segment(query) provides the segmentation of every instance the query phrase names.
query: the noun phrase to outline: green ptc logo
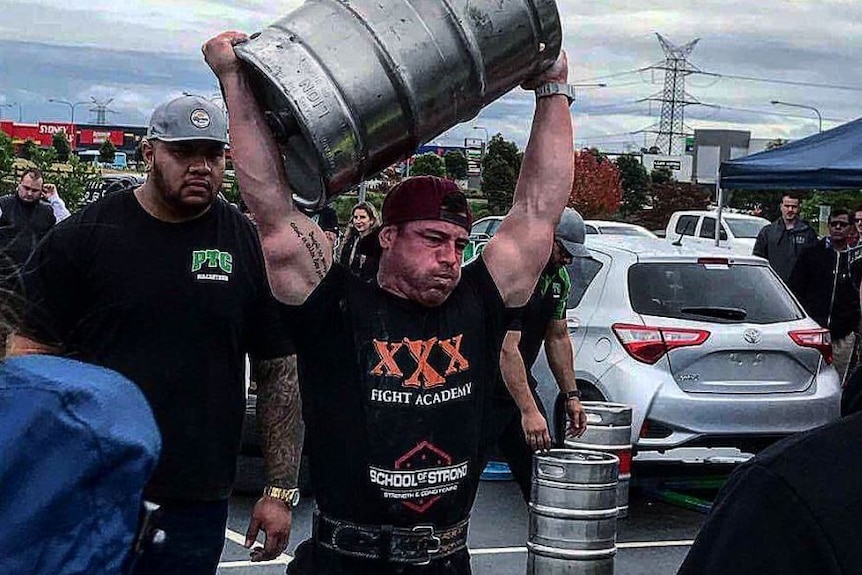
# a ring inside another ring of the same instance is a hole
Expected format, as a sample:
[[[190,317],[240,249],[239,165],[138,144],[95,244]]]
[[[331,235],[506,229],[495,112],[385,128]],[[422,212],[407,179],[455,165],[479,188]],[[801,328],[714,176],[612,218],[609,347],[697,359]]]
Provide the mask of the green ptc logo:
[[[232,256],[230,253],[214,249],[209,249],[205,250],[196,250],[192,252],[192,261],[191,272],[196,272],[202,269],[206,265],[207,268],[217,268],[226,273],[231,273],[233,265]]]

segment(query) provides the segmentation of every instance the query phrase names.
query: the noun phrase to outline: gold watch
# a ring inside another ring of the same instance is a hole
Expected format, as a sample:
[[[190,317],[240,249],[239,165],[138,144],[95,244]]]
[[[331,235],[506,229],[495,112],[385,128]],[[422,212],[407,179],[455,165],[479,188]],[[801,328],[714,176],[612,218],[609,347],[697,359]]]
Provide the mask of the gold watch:
[[[267,485],[263,491],[263,495],[277,499],[281,501],[292,508],[298,505],[300,498],[299,488],[294,488],[290,489]]]

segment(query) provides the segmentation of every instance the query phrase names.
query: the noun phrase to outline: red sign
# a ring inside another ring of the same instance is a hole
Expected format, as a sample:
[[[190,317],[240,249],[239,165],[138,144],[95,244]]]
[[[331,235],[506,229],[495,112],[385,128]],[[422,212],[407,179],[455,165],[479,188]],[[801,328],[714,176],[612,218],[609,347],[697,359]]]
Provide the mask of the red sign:
[[[122,146],[124,142],[124,132],[121,130],[112,130],[107,128],[103,130],[81,129],[79,136],[79,144],[101,144],[107,140],[116,146]]]
[[[38,132],[37,143],[44,147],[48,147],[52,146],[54,134],[59,133],[65,134],[69,142],[70,146],[75,147],[75,127],[73,124],[48,122],[40,122],[38,125]]]

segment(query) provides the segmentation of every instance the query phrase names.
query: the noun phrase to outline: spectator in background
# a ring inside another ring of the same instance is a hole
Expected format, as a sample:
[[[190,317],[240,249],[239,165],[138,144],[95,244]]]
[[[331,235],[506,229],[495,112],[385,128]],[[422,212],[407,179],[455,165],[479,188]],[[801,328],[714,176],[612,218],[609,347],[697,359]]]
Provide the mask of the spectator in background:
[[[309,216],[315,221],[323,231],[326,237],[331,243],[333,250],[333,254],[337,253],[339,242],[339,233],[338,218],[336,210],[331,205],[326,205]]]
[[[372,279],[376,274],[377,268],[375,259],[371,253],[371,257],[360,248],[360,240],[367,237],[376,240],[376,235],[373,235],[379,226],[379,219],[376,208],[369,202],[360,202],[353,207],[351,221],[346,232],[338,261],[356,275],[367,280]]]
[[[62,221],[72,215],[66,206],[64,201],[57,191],[57,188],[55,184],[47,182],[43,184],[43,191],[41,201],[42,204],[50,206],[57,222]]]
[[[782,197],[781,210],[782,217],[762,229],[758,235],[753,250],[753,255],[767,259],[771,266],[784,282],[787,284],[797,259],[802,251],[817,242],[817,233],[807,222],[799,218],[800,201],[798,197],[787,194]]]
[[[847,238],[851,225],[849,213],[844,209],[834,209],[829,216],[829,235],[808,248],[800,254],[790,277],[789,286],[809,315],[823,327],[830,330],[833,345],[834,365],[843,381],[854,345],[855,335],[859,328],[860,314],[859,288],[862,277],[862,259],[853,261],[847,248]]]
[[[859,238],[862,237],[862,206],[858,206],[853,213],[853,227],[854,237],[855,241],[850,242],[851,247],[854,247],[859,244]]]
[[[57,221],[51,207],[40,202],[43,197],[43,176],[41,171],[35,168],[29,168],[23,174],[18,184],[16,193],[0,197],[0,250],[9,257],[14,265],[20,269],[28,259],[39,242]]]

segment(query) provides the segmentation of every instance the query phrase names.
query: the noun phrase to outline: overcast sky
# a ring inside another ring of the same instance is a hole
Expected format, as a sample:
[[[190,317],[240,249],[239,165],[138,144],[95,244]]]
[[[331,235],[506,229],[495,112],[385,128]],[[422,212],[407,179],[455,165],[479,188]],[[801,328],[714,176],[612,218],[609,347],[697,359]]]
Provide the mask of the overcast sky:
[[[702,71],[720,75],[690,75],[685,89],[697,101],[711,105],[686,107],[687,128],[720,128],[750,130],[758,138],[800,138],[818,131],[815,111],[769,104],[772,99],[813,106],[821,112],[824,129],[859,117],[862,94],[862,3],[858,0],[557,0],[563,22],[564,45],[569,55],[571,82],[607,82],[607,88],[579,88],[579,101],[573,106],[577,146],[593,145],[612,151],[652,144],[656,135],[642,132],[658,127],[661,104],[639,101],[662,93],[663,71],[632,72],[664,61],[664,55],[655,34],[660,33],[676,45],[700,38],[689,61]],[[254,32],[281,18],[303,2],[293,0],[0,0],[0,104],[3,117],[27,122],[69,120],[70,106],[48,102],[49,97],[74,102],[113,98],[109,122],[144,125],[156,103],[186,91],[214,97],[218,87],[198,51],[205,39],[227,28]],[[462,142],[464,137],[484,137],[470,126],[480,124],[524,146],[529,128],[533,97],[518,89],[483,110],[477,119],[454,128],[436,140],[447,145]],[[91,120],[88,104],[74,108],[77,122]],[[731,78],[727,76],[784,81],[779,83]]]

